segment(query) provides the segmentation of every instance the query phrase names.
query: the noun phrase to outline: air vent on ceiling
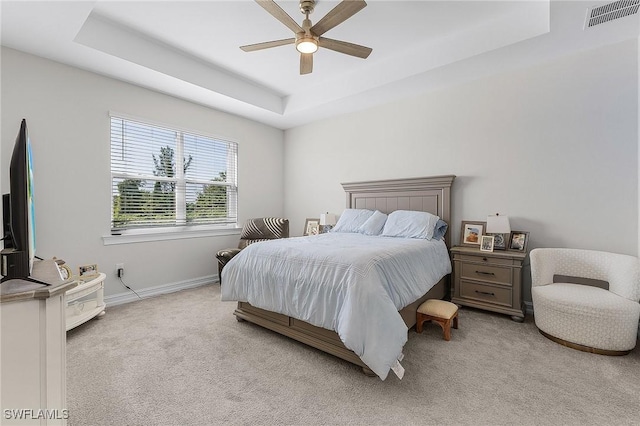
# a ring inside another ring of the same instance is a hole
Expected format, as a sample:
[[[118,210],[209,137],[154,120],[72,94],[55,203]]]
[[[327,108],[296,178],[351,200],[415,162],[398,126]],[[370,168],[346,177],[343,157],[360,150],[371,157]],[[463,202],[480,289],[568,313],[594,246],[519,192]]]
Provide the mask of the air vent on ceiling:
[[[585,23],[585,29],[597,25],[638,13],[640,6],[640,0],[620,0],[601,6],[592,8],[587,11],[587,19]]]

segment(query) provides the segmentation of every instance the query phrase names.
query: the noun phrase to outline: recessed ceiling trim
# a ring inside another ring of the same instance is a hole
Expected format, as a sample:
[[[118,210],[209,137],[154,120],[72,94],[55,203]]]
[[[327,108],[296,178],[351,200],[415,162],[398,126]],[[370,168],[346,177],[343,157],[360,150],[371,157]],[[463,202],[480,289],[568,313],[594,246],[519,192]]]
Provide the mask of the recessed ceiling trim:
[[[246,55],[236,46],[255,40],[262,35],[275,38],[287,32],[276,21],[271,27],[252,1],[145,1],[129,2],[91,1],[2,1],[1,30],[2,53],[8,56],[14,49],[229,113],[229,120],[243,117],[281,129],[286,129],[389,102],[414,97],[492,75],[532,66],[572,53],[639,39],[639,13],[584,32],[586,7],[608,3],[613,0],[563,1],[535,0],[493,1],[372,1],[359,15],[359,28],[338,27],[333,37],[365,42],[376,49],[376,55],[365,62],[323,51],[317,74],[299,78],[293,65],[287,73],[269,57]],[[104,40],[90,40],[101,36],[77,33],[84,26],[101,17],[111,21]],[[295,51],[283,48],[269,53],[284,62],[298,60]],[[318,14],[323,15],[338,0],[318,1]],[[298,2],[275,0],[294,16]],[[160,52],[158,57],[137,59],[137,52],[146,57],[148,48]],[[222,81],[242,82],[246,84],[228,87]],[[39,31],[24,31],[25,21]],[[472,35],[485,25],[484,36]],[[136,44],[135,48],[127,49],[128,42]],[[411,43],[402,42],[412,34]],[[194,64],[195,70],[184,64]]]
[[[259,107],[278,114],[284,114],[283,100],[281,96],[250,81],[233,76],[227,71],[178,51],[162,43],[92,12],[74,39],[74,42],[159,72],[251,105]]]

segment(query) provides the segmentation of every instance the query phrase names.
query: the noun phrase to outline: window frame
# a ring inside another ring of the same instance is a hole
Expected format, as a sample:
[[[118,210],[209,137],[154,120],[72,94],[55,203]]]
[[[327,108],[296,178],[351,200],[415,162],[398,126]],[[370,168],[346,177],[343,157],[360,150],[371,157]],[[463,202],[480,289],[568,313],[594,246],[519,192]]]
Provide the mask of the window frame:
[[[230,182],[224,182],[212,183],[215,185],[234,189],[228,193],[228,210],[224,222],[190,223],[186,222],[186,215],[187,205],[185,195],[181,195],[185,205],[180,208],[176,202],[174,209],[176,216],[176,223],[172,225],[143,226],[124,228],[113,228],[113,187],[114,177],[125,177],[127,173],[114,173],[111,155],[112,136],[109,137],[109,164],[110,180],[109,184],[110,208],[110,233],[103,236],[104,245],[179,239],[188,238],[239,234],[237,207],[238,199],[238,143],[229,138],[209,135],[188,129],[126,114],[110,111],[108,115],[109,122],[108,126],[110,136],[112,129],[112,119],[119,119],[153,127],[159,127],[176,133],[180,142],[176,141],[176,158],[183,158],[184,136],[200,137],[229,144],[234,151],[233,164],[234,171],[233,176],[229,176],[229,167],[226,171],[228,178],[232,178]],[[176,187],[181,185],[198,184],[212,185],[210,181],[204,181],[196,177],[190,178],[185,176],[178,166],[174,178],[166,178],[159,176],[153,176],[153,180],[159,180],[176,181]],[[134,175],[131,177],[147,179],[144,175]],[[179,217],[180,211],[183,217]]]

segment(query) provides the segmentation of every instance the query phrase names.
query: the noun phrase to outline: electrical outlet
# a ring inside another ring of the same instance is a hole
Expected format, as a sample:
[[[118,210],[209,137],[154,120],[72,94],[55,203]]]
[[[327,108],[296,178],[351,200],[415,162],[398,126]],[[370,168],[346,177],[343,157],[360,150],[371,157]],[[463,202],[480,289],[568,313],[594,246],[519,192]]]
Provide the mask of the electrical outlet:
[[[120,264],[116,264],[116,273],[117,277],[122,277],[124,274],[124,263],[118,263]]]

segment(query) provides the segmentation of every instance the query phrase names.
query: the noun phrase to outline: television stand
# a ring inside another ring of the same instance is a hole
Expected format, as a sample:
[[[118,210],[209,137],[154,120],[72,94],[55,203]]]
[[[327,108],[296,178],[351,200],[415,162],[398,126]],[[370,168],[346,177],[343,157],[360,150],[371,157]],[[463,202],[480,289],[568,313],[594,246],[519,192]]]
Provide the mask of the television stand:
[[[106,306],[104,302],[104,281],[106,277],[105,273],[100,273],[95,277],[84,281],[78,280],[78,286],[67,291],[66,294],[66,331],[72,329],[86,322],[95,317],[99,317],[104,315]],[[96,297],[92,299],[87,297],[92,295]]]

